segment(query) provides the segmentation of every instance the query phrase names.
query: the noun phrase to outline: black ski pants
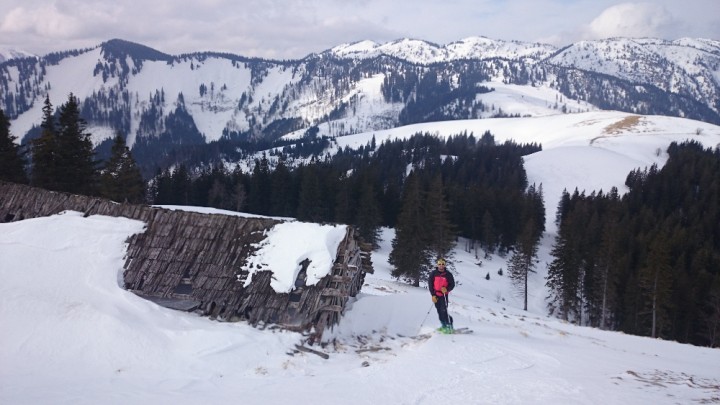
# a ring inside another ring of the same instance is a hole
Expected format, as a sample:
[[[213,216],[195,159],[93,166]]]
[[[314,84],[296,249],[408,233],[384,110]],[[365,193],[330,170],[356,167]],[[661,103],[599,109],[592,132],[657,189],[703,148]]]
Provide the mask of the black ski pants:
[[[448,314],[447,309],[449,301],[447,296],[441,296],[437,298],[437,302],[434,304],[438,314],[440,322],[443,324],[441,326],[452,325],[452,318]]]

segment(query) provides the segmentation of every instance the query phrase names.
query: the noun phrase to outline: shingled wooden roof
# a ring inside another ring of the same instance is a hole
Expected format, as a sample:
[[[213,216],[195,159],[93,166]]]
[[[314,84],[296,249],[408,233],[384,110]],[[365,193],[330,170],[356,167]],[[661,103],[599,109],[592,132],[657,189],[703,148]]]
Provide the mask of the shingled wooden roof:
[[[372,272],[369,248],[358,241],[352,227],[347,227],[346,235],[338,248],[336,259],[328,275],[312,286],[305,285],[304,278],[307,260],[295,283],[295,289],[289,293],[276,293],[270,285],[272,269],[255,273],[250,284],[243,287],[248,274],[242,267],[254,250],[253,246],[265,238],[265,232],[282,221],[268,218],[252,218],[229,215],[178,211],[144,205],[120,204],[105,199],[44,190],[23,185],[0,181],[0,222],[7,222],[56,214],[66,210],[78,211],[87,215],[103,215],[136,219],[147,223],[146,230],[129,238],[124,267],[124,287],[139,295],[176,309],[195,310],[217,319],[232,321],[245,319],[254,325],[276,324],[289,329],[312,331],[312,338],[318,338],[326,328],[337,324],[349,299],[358,293],[363,283],[365,273]]]

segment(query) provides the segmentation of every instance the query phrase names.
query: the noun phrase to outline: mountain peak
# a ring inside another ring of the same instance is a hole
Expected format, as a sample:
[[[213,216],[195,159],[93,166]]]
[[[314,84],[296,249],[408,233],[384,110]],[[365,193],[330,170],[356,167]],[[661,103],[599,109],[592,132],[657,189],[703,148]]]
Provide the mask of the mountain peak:
[[[163,53],[147,46],[120,39],[111,39],[100,46],[104,55],[107,59],[121,59],[127,56],[129,56],[134,59],[157,61],[169,61],[173,58],[170,55]]]
[[[386,55],[420,64],[428,64],[463,59],[488,59],[493,58],[510,59],[533,58],[539,60],[546,58],[556,51],[555,47],[545,44],[498,40],[480,36],[470,37],[442,46],[428,41],[408,38],[404,38],[381,44],[368,40],[337,46],[327,52],[339,58],[348,59],[355,59],[372,58],[382,55]]]
[[[38,56],[22,50],[12,49],[0,49],[0,63],[3,63],[9,60],[14,59],[31,58],[35,58]]]

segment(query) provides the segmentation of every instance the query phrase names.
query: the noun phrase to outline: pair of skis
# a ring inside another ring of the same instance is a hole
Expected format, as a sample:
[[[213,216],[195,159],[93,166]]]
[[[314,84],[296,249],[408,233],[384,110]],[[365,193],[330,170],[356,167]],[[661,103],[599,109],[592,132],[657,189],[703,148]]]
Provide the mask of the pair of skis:
[[[470,329],[466,327],[459,328],[455,329],[450,329],[450,330],[441,327],[437,329],[438,332],[442,334],[470,334],[474,332]]]
[[[451,327],[450,329],[445,327],[441,327],[436,330],[442,334],[469,334],[474,332],[466,327],[457,328],[457,329]],[[446,313],[449,307],[449,303],[447,295],[444,295]],[[448,313],[448,317],[452,326],[453,319]]]

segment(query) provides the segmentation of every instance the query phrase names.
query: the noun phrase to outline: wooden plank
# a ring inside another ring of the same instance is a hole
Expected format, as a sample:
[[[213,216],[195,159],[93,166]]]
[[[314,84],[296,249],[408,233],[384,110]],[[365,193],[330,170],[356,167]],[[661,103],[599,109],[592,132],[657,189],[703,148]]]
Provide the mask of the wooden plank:
[[[321,291],[321,295],[323,296],[342,297],[347,297],[348,293],[344,291],[332,288],[326,288]]]
[[[343,308],[342,306],[338,305],[327,305],[320,308],[319,307],[319,311],[336,312],[342,312]]]
[[[319,356],[323,358],[324,359],[329,359],[329,354],[322,352],[306,347],[305,346],[296,344],[295,346],[297,350],[302,351],[307,353],[311,353]]]

